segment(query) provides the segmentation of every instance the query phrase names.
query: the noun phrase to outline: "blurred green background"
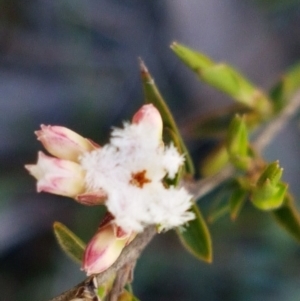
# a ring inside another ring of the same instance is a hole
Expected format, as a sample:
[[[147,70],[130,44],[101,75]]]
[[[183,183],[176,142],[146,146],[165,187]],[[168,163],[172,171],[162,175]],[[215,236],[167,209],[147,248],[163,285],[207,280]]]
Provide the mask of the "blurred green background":
[[[35,182],[23,169],[24,164],[34,162],[41,147],[33,133],[41,123],[66,126],[100,143],[105,143],[111,126],[121,125],[121,120],[128,120],[143,102],[137,59],[143,57],[184,133],[195,160],[199,162],[210,145],[210,141],[192,141],[185,130],[190,122],[230,103],[230,99],[197,81],[193,74],[182,65],[169,49],[169,45],[174,39],[206,53],[216,60],[226,61],[239,69],[262,88],[269,88],[286,68],[298,60],[300,56],[300,1],[294,0],[227,0],[185,0],[57,0],[0,0],[0,218],[0,299],[7,301],[47,300],[74,285],[85,277],[82,271],[61,252],[52,233],[52,225],[55,220],[63,222],[86,241],[94,234],[103,213],[102,208],[85,208],[66,198],[35,193]],[[298,301],[300,297],[300,246],[284,233],[268,215],[255,211],[249,205],[235,224],[226,217],[210,226],[214,244],[214,263],[209,265],[198,261],[183,250],[174,233],[158,235],[145,251],[137,265],[134,284],[135,293],[142,301],[192,301],[196,300],[225,301]],[[285,171],[285,180],[290,182],[292,191],[300,197],[299,177],[300,173],[300,141],[298,124],[295,120],[277,139],[277,143],[266,150],[268,160],[280,159]],[[199,202],[205,211],[214,197],[209,196]],[[214,196],[223,195],[222,187]]]

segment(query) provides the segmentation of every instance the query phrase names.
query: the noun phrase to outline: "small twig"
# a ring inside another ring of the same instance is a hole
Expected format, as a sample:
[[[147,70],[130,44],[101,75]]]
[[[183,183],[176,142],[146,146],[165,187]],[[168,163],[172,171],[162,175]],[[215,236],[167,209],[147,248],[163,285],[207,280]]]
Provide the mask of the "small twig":
[[[287,105],[279,115],[278,117],[277,117],[265,127],[253,144],[254,148],[259,152],[262,152],[266,147],[274,138],[298,112],[300,107],[300,90],[296,92]]]
[[[127,264],[125,264],[122,268],[118,270],[117,275],[113,284],[113,286],[111,290],[107,299],[110,301],[117,301],[119,296],[123,290],[124,286],[127,284],[130,279],[134,265],[135,264],[129,263]]]
[[[215,175],[199,180],[193,183],[184,183],[183,186],[185,186],[190,192],[194,197],[195,201],[206,195],[215,189],[219,185],[233,176],[235,172],[235,169],[230,165],[228,165]]]

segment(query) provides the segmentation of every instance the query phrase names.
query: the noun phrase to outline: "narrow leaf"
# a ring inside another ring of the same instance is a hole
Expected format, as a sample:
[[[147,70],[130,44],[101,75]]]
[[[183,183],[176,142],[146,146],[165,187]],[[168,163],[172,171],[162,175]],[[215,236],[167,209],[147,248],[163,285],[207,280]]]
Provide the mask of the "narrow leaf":
[[[162,117],[163,121],[165,127],[169,127],[175,134],[178,138],[182,150],[185,155],[186,161],[185,160],[186,171],[191,174],[194,174],[195,171],[192,160],[190,156],[187,148],[184,143],[174,119],[168,107],[156,85],[152,77],[147,68],[142,60],[140,60],[141,76],[143,85],[145,100],[146,103],[152,103],[159,111]]]
[[[248,132],[244,118],[244,116],[236,115],[235,115],[231,122],[229,126],[227,135],[226,144],[228,152],[231,156],[246,156],[248,151]]]
[[[192,208],[192,212],[195,212],[196,218],[188,223],[183,232],[177,229],[177,233],[184,247],[197,258],[205,261],[209,263],[212,262],[212,243],[209,231],[205,221],[196,204]]]
[[[258,187],[259,186],[263,186],[266,181],[266,180],[270,180],[271,184],[275,185],[278,183],[282,176],[283,172],[283,168],[280,167],[279,162],[278,160],[267,165],[266,167],[260,176],[257,182]]]
[[[225,142],[224,142],[215,147],[205,158],[202,162],[200,168],[200,174],[204,177],[212,176],[222,170],[229,162],[229,156],[227,150],[225,146]]]
[[[247,193],[246,191],[238,187],[233,191],[233,192],[229,202],[230,206],[230,216],[232,220],[236,220],[240,212],[246,201]]]
[[[208,57],[201,53],[193,50],[183,45],[176,43],[174,43],[170,46],[177,56],[190,68],[194,71],[201,80],[232,97],[237,101],[260,112],[262,117],[269,116],[272,112],[272,106],[267,96],[246,79],[243,75],[229,65],[221,63],[216,63]]]
[[[215,222],[222,217],[229,213],[230,209],[228,203],[223,203],[221,204],[212,210],[212,212],[208,215],[207,220],[211,224]]]
[[[300,243],[300,216],[293,199],[289,194],[286,198],[285,203],[283,206],[276,210],[272,211],[272,215],[281,227],[284,229],[291,235]]]
[[[69,257],[75,261],[75,262],[80,263],[82,262],[83,255],[85,248],[85,243],[63,224],[59,222],[55,222],[53,226],[54,229],[54,233],[59,244],[62,249]]]
[[[231,181],[229,181],[218,187],[218,189],[214,190],[214,193],[210,194],[209,195],[209,201],[210,207],[206,218],[207,222],[211,224],[215,222],[219,219],[226,215],[228,215],[230,211],[229,203],[228,201],[232,192],[232,186]],[[204,201],[205,204],[205,200],[201,200]]]
[[[299,89],[300,85],[300,63],[298,63],[290,68],[285,74],[281,76],[280,81],[271,89],[270,94],[270,98],[273,99],[275,112],[279,112],[281,109],[285,107],[285,106],[291,98],[292,95]]]

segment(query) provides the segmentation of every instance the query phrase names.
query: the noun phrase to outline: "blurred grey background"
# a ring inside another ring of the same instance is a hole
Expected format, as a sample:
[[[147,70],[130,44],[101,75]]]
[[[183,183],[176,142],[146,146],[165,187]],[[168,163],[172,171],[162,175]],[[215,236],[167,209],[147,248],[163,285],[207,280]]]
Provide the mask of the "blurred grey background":
[[[181,127],[198,116],[202,116],[231,103],[230,99],[197,81],[194,75],[181,64],[169,48],[170,43],[176,40],[206,53],[218,61],[226,61],[235,66],[262,88],[270,88],[286,68],[298,60],[300,55],[300,2],[296,0],[127,0],[27,0],[0,0],[0,208],[0,299],[6,301],[47,300],[81,281],[85,274],[59,250],[52,233],[52,225],[55,219],[65,223],[86,241],[93,235],[103,213],[101,208],[85,208],[68,199],[35,192],[35,182],[24,170],[23,165],[35,161],[37,151],[41,149],[33,133],[41,123],[66,126],[100,143],[105,143],[111,125],[120,125],[122,120],[127,119],[141,106],[143,100],[137,58],[142,56]],[[135,275],[134,290],[142,301],[192,301],[196,300],[225,301],[298,301],[300,297],[300,247],[277,226],[268,215],[257,213],[249,205],[237,222],[232,223],[226,217],[211,226],[214,244],[214,263],[210,265],[199,262],[183,250],[174,233],[159,235],[149,246],[138,263]],[[277,137],[277,143],[265,152],[270,160],[279,159],[285,168],[285,177],[291,184],[291,188],[299,197],[300,155],[300,142],[298,125],[295,121]],[[194,142],[189,144],[195,157],[200,158],[203,145]],[[211,202],[207,197],[201,204]]]

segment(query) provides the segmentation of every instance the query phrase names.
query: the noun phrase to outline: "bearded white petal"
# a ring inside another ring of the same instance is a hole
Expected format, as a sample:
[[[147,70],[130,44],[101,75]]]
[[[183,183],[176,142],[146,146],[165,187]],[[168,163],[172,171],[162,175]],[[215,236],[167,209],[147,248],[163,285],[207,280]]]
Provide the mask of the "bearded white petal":
[[[162,199],[158,206],[155,209],[155,211],[161,213],[155,217],[156,223],[159,224],[161,229],[166,230],[182,225],[191,220],[195,218],[195,216],[193,213],[188,211],[191,207],[193,203],[192,202],[192,196],[183,188],[178,189],[174,187],[170,187],[169,189],[166,189],[160,194]]]
[[[172,142],[170,145],[165,148],[165,150],[163,158],[162,163],[170,179],[173,179],[178,171],[179,167],[183,165],[184,161],[184,156],[179,153],[177,149]]]
[[[137,187],[132,186],[121,185],[114,190],[113,189],[109,195],[108,200],[106,204],[108,209],[112,214],[115,218],[115,223],[127,232],[131,231],[138,232],[142,232],[145,226],[149,224],[153,223],[152,217],[149,213],[148,207],[151,202],[151,194],[147,193],[145,189],[141,189]]]
[[[108,192],[109,191],[116,188],[118,183],[128,182],[130,178],[130,171],[122,163],[123,158],[121,153],[117,149],[112,146],[108,144],[102,148],[89,153],[84,154],[81,158],[81,163],[82,167],[86,170],[86,183],[88,188],[93,191],[93,190],[102,189]]]
[[[149,129],[149,125],[141,123],[135,124],[124,123],[124,128],[120,129],[121,128],[114,128],[111,135],[110,143],[115,146],[119,148],[123,151],[129,150],[135,152],[139,150],[148,149],[152,149],[153,150],[157,148],[162,141],[155,135],[151,135],[151,129]]]

